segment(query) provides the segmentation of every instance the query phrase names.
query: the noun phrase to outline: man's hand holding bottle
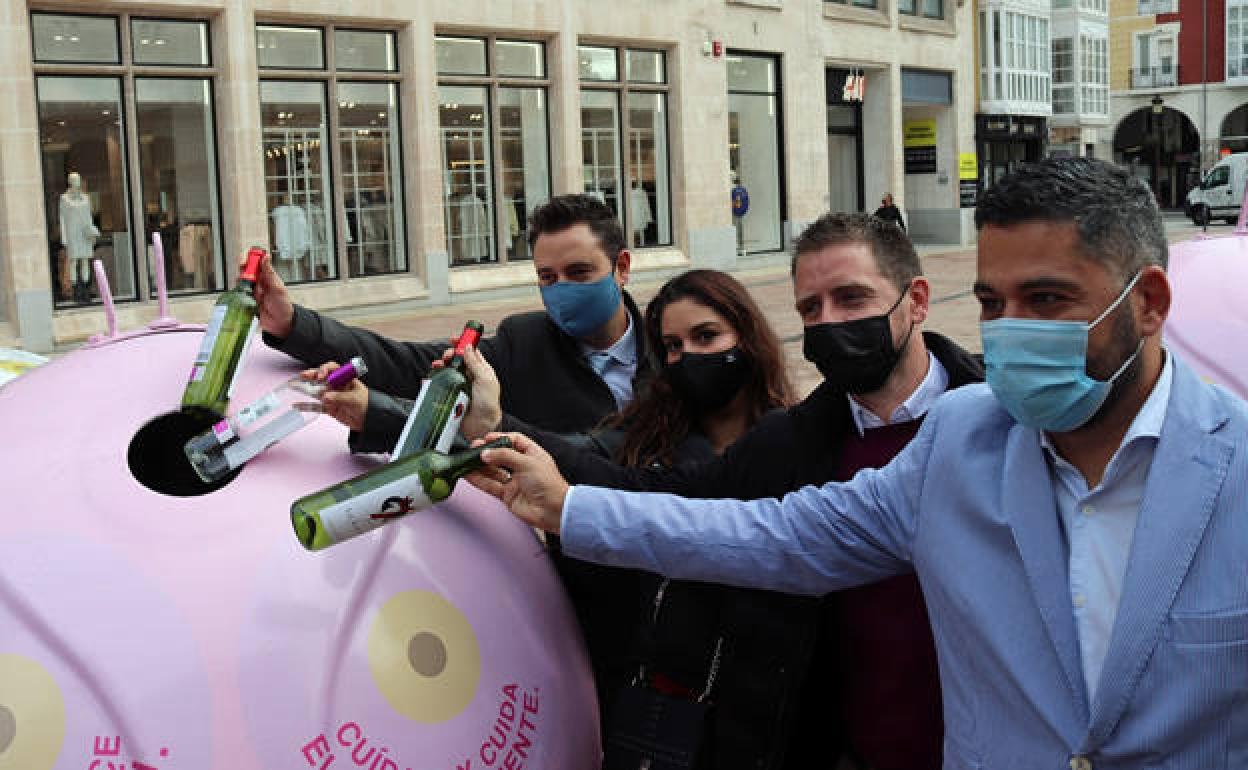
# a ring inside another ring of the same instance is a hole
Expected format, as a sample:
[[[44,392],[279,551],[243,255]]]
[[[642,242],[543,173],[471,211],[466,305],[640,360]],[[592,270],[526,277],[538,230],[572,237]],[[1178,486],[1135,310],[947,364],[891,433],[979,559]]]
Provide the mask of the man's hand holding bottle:
[[[474,345],[464,348],[463,358],[468,378],[471,383],[471,400],[460,425],[460,432],[466,440],[472,441],[498,429],[502,417],[501,402],[501,385],[493,368],[480,353]],[[454,350],[449,348],[443,354],[442,359],[433,363],[435,369],[443,366],[454,356]]]
[[[287,289],[282,279],[272,266],[272,255],[266,253],[257,272],[254,296],[257,306],[257,316],[260,328],[265,332],[281,339],[288,337],[293,327],[294,308]]]
[[[467,480],[475,486],[502,501],[516,516],[529,525],[553,534],[559,534],[564,503],[569,490],[569,484],[560,474],[554,461],[546,451],[530,438],[518,433],[490,433],[483,438],[486,442],[503,437],[510,439],[512,447],[487,450],[481,454],[485,467],[466,476]],[[484,441],[479,439],[473,445],[480,445]]]

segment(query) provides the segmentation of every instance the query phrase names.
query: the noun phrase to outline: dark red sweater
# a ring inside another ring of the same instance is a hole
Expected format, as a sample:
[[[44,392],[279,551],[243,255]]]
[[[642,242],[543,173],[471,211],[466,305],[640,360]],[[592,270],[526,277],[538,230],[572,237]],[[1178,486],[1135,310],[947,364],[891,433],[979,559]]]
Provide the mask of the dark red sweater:
[[[841,708],[852,750],[874,770],[940,770],[943,728],[936,656],[926,609],[917,578],[910,574],[839,592],[831,598],[843,648],[840,656]],[[917,433],[921,419],[868,430],[861,438],[853,426],[849,426],[836,467],[835,480],[850,480],[859,469],[881,467],[899,453]]]

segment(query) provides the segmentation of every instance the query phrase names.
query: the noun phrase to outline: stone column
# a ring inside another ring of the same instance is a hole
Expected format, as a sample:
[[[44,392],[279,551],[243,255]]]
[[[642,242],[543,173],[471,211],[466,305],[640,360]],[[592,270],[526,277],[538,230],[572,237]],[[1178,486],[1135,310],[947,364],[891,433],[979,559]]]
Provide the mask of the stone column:
[[[0,320],[7,316],[13,325],[22,346],[33,351],[46,352],[52,349],[54,342],[52,319],[52,278],[48,250],[35,86],[29,17],[25,2],[21,0],[0,0]]]

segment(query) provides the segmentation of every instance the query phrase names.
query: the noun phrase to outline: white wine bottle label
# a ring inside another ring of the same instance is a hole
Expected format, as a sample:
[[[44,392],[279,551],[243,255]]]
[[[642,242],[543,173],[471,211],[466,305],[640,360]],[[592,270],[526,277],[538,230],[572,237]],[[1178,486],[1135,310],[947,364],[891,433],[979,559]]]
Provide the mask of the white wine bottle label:
[[[299,429],[308,421],[302,412],[292,409],[277,417],[250,434],[224,449],[224,455],[231,470],[238,467],[282,439]]]
[[[250,425],[281,406],[282,402],[277,393],[272,392],[243,408],[234,418],[235,424],[240,428]]]
[[[449,452],[452,444],[458,432],[470,400],[468,392],[461,392],[458,396],[442,432],[435,443],[434,447],[437,451],[445,454]]]
[[[428,498],[418,474],[413,474],[326,507],[319,512],[321,523],[328,535],[337,543],[380,527],[387,523],[408,513],[429,508],[434,504]]]
[[[255,332],[258,325],[258,317],[253,317],[249,327],[242,351],[226,394],[226,398],[232,398],[239,377],[244,368],[244,366],[248,353],[255,336]]]
[[[197,382],[203,379],[206,369],[206,365],[210,359],[213,348],[218,337],[228,308],[224,305],[216,305],[206,327],[200,348],[194,360],[189,382]]]
[[[412,406],[412,409],[405,424],[397,443],[391,451],[391,455],[395,458],[399,457],[400,451],[405,444],[414,422],[413,418],[418,412],[429,387],[429,379],[425,377],[422,381],[420,390]]]

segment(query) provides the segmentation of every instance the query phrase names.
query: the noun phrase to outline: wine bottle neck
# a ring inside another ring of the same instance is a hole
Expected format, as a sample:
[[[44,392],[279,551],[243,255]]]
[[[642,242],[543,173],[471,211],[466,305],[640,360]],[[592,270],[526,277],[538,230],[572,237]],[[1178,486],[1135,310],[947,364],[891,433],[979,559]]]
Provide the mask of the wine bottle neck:
[[[479,468],[484,464],[481,457],[484,451],[490,449],[511,447],[510,439],[503,437],[476,447],[460,451],[450,455],[446,475],[455,478],[459,478]]]

